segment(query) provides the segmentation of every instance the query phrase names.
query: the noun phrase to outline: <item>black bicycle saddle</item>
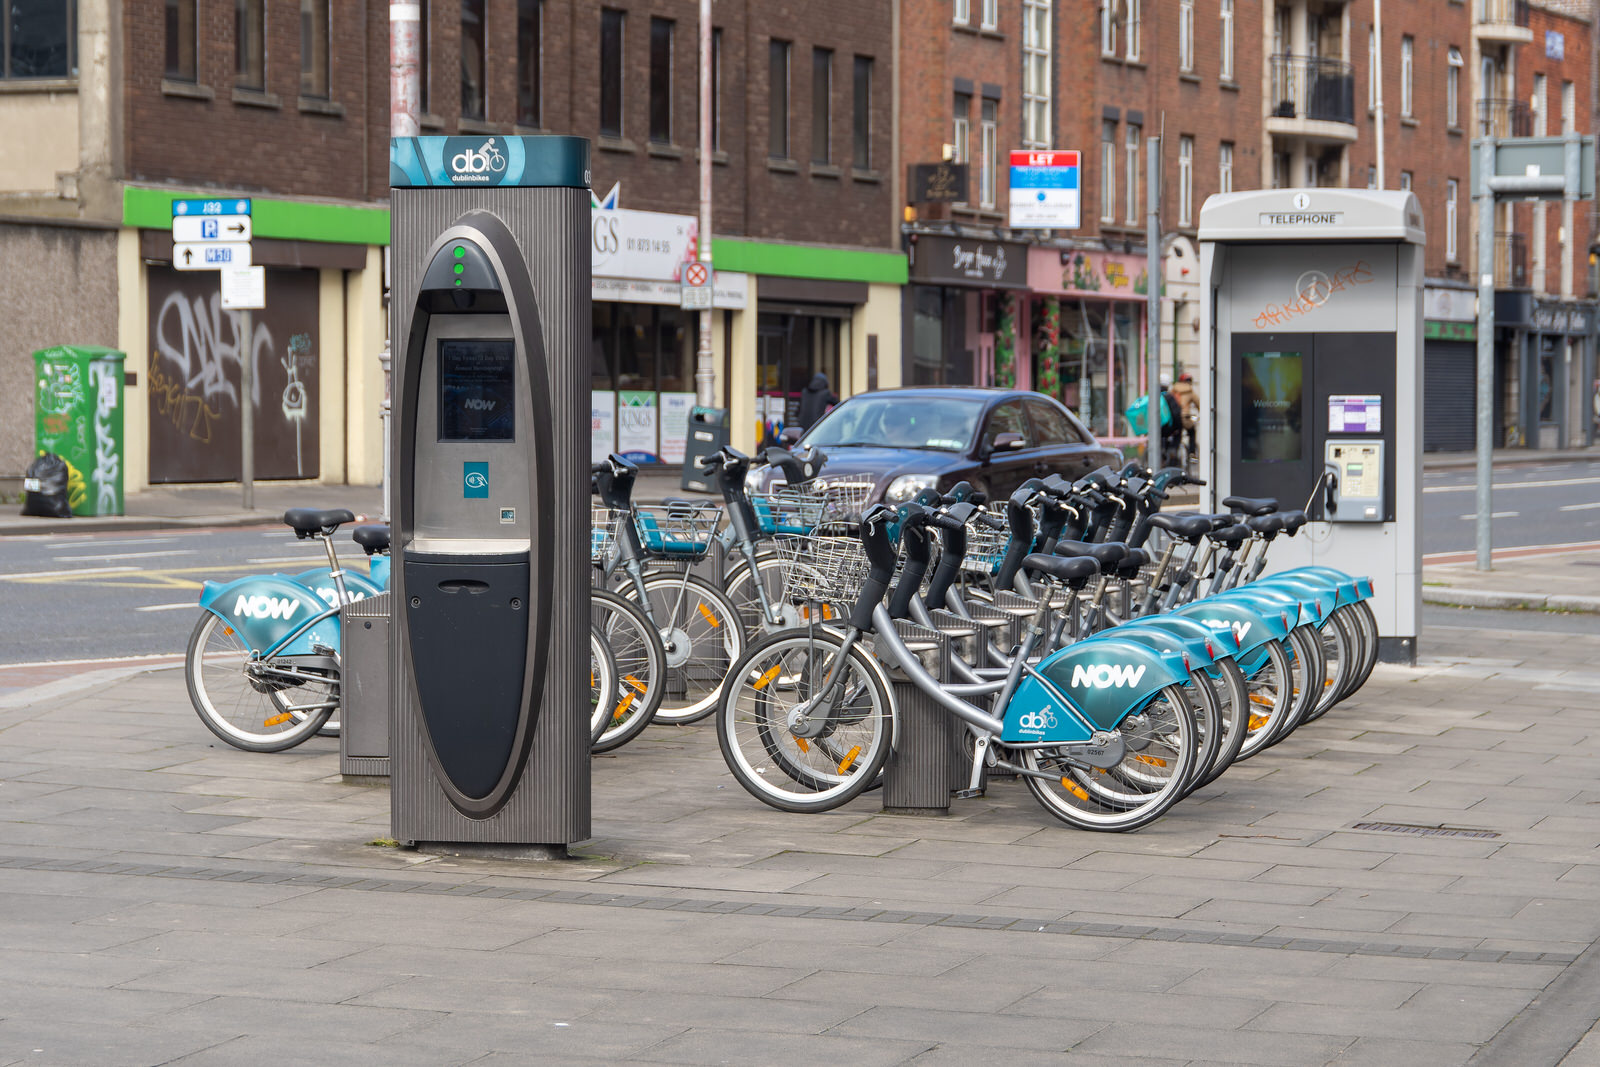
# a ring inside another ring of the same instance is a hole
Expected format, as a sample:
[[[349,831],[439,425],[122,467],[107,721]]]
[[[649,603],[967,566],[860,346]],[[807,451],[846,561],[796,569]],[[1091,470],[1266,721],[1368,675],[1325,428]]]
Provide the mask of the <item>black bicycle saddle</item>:
[[[1265,515],[1278,510],[1278,501],[1274,498],[1258,498],[1238,496],[1231,496],[1223,499],[1223,504],[1237,512],[1247,515]]]
[[[369,524],[356,527],[352,532],[352,539],[369,555],[387,551],[390,546],[391,531],[387,524]]]
[[[330,534],[340,525],[356,521],[354,514],[347,509],[330,509],[294,508],[284,512],[283,521],[296,532],[297,538],[304,539],[321,532]]]
[[[1099,568],[1095,560],[1088,558],[1071,558],[1039,553],[1029,553],[1022,561],[1021,565],[1024,569],[1039,575],[1045,575],[1070,584],[1083,582],[1097,573]]]

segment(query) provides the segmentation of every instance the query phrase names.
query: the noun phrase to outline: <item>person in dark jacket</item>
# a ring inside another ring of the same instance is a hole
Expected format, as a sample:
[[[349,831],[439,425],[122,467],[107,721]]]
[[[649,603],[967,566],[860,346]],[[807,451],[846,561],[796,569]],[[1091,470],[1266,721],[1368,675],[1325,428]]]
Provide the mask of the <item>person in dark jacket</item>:
[[[832,392],[826,374],[818,372],[802,392],[798,412],[797,425],[803,430],[808,430],[819,421],[829,408],[839,402],[839,397]]]

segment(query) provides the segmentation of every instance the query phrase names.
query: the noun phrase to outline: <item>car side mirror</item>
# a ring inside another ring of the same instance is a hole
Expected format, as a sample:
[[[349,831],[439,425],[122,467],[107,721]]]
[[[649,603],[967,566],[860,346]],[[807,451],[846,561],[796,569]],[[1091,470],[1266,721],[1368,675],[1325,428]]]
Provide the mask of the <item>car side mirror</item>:
[[[1013,432],[1002,432],[997,434],[990,449],[991,453],[997,453],[1018,450],[1024,447],[1024,439],[1021,434]]]
[[[778,435],[777,442],[780,447],[791,448],[798,443],[804,432],[803,428],[791,425],[783,428]]]

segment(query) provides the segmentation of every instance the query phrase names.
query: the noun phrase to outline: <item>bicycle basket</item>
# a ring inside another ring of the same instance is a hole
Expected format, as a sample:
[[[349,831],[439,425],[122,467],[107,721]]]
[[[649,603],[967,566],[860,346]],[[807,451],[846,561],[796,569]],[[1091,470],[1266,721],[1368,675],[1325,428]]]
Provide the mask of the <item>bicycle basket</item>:
[[[869,571],[868,561],[859,537],[859,524],[847,522],[830,522],[816,527],[810,535],[782,537],[775,544],[785,566],[783,597],[789,603],[813,602],[852,605],[858,597]]]
[[[591,562],[596,565],[603,565],[614,553],[616,546],[617,514],[603,505],[591,505]]]
[[[997,573],[1009,545],[1011,533],[1008,527],[993,529],[983,524],[973,523],[967,528],[967,551],[961,563],[961,569],[966,572],[987,576]],[[986,513],[1004,520],[1003,510],[991,508]]]
[[[643,550],[649,555],[672,560],[689,560],[702,558],[708,554],[724,514],[720,506],[707,502],[683,501],[669,504],[635,505],[634,520]]]

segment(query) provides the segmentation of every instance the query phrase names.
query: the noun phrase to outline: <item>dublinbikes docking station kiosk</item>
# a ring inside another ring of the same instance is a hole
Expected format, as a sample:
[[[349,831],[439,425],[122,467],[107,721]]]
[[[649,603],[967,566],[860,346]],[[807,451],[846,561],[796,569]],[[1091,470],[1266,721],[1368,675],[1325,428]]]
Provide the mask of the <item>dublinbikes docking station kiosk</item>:
[[[590,291],[588,142],[575,137],[407,137],[391,142],[391,324],[395,392],[391,625],[391,820],[393,837],[407,843],[563,848],[590,835],[588,666],[587,497]]]
[[[1277,537],[1267,555],[1270,570],[1315,564],[1372,577],[1381,656],[1387,661],[1414,661],[1420,624],[1423,271],[1424,224],[1417,198],[1408,192],[1316,188],[1263,190],[1209,197],[1200,216],[1201,275],[1208,292],[1202,303],[1202,330],[1209,358],[1211,418],[1202,422],[1202,470],[1211,511],[1230,496],[1274,497],[1284,509],[1307,507],[1309,523],[1295,537]]]

